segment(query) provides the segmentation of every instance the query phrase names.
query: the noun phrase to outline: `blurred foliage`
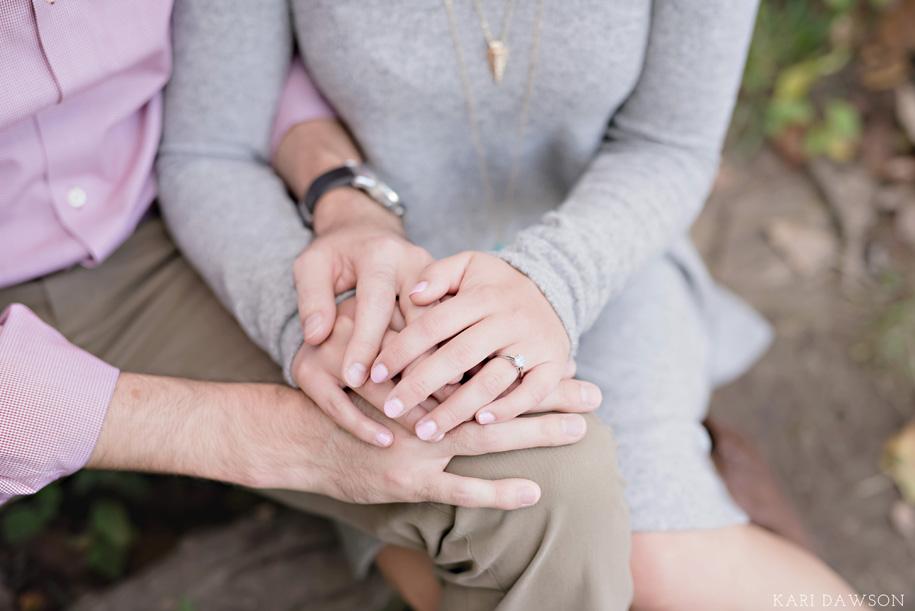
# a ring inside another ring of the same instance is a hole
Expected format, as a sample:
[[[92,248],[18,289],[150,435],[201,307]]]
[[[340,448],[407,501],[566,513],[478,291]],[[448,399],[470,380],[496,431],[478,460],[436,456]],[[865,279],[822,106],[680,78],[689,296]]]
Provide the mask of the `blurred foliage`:
[[[177,607],[177,611],[195,611],[195,608],[191,600],[185,597],[184,597],[179,600],[179,602]]]
[[[890,38],[894,31],[880,26],[887,10],[901,4],[888,0],[763,0],[760,7],[754,38],[748,57],[740,101],[735,113],[734,127],[738,150],[750,155],[769,139],[792,161],[801,162],[815,156],[826,156],[840,162],[847,162],[855,158],[862,136],[862,119],[859,109],[849,101],[849,92],[862,86],[872,89],[890,88],[906,76],[905,47],[891,40],[881,47],[873,39]]]
[[[880,462],[881,470],[892,479],[899,489],[904,499],[910,504],[915,505],[915,420],[905,426],[897,433],[888,439],[883,449]]]
[[[4,540],[11,545],[17,545],[27,542],[39,534],[50,523],[57,518],[59,513],[63,494],[59,483],[52,483],[27,500],[13,505],[2,513],[2,531]]]
[[[130,473],[82,471],[70,478],[52,483],[31,497],[22,499],[0,514],[3,539],[12,546],[21,546],[30,542],[61,517],[62,504],[65,496],[78,499],[89,496],[88,515],[82,532],[71,541],[72,546],[84,552],[88,566],[99,575],[114,580],[125,572],[128,557],[136,532],[124,501],[141,502],[152,492],[146,476]]]
[[[875,327],[873,353],[880,364],[887,366],[893,370],[905,373],[910,381],[915,381],[915,295],[907,298],[899,299],[889,305],[879,317]]]

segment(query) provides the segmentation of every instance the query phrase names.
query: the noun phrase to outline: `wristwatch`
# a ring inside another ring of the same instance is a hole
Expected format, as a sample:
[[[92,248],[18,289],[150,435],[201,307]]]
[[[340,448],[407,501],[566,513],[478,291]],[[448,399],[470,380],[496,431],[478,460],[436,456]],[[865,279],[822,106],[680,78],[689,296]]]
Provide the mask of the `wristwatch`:
[[[399,218],[404,216],[406,209],[399,196],[392,188],[382,181],[378,177],[367,165],[348,160],[345,165],[327,172],[315,179],[308,189],[303,199],[297,203],[297,208],[304,223],[309,229],[313,228],[314,216],[315,209],[321,197],[330,190],[341,187],[351,187],[362,191],[374,201]]]

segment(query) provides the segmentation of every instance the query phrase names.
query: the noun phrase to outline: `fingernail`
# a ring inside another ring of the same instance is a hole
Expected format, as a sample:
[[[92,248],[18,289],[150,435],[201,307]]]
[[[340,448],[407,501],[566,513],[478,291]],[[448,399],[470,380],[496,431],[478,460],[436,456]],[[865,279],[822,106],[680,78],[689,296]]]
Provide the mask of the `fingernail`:
[[[488,412],[481,412],[477,417],[478,423],[482,425],[488,424],[494,421],[496,417],[492,413]]]
[[[417,425],[415,431],[417,436],[422,440],[430,440],[435,434],[437,427],[434,421],[428,420]]]
[[[425,290],[428,286],[428,281],[421,281],[410,291],[409,295],[417,294]]]
[[[371,371],[371,378],[373,382],[378,383],[384,382],[388,376],[388,370],[382,363],[373,367]]]
[[[432,440],[434,442],[439,442],[444,438],[445,434],[443,433],[439,435]]]
[[[365,366],[359,363],[353,363],[347,368],[344,376],[347,383],[351,388],[355,388],[359,387],[365,382],[366,370]]]
[[[519,492],[519,498],[521,506],[525,507],[533,505],[539,500],[539,494],[536,489],[529,487],[522,487]]]
[[[392,443],[393,439],[391,434],[385,432],[377,433],[375,440],[378,445],[384,447],[388,447]]]
[[[396,398],[385,401],[384,408],[385,415],[391,418],[395,418],[401,415],[404,411],[404,405],[402,401]]]
[[[313,335],[320,330],[323,317],[322,313],[314,313],[306,319],[304,327],[304,333],[305,339],[309,339]]]
[[[561,425],[563,430],[569,437],[576,438],[580,436],[584,433],[586,426],[583,418],[579,416],[565,416],[562,418]]]
[[[600,405],[602,396],[599,388],[592,384],[588,383],[583,383],[581,387],[581,394],[584,404],[589,407],[595,408]]]

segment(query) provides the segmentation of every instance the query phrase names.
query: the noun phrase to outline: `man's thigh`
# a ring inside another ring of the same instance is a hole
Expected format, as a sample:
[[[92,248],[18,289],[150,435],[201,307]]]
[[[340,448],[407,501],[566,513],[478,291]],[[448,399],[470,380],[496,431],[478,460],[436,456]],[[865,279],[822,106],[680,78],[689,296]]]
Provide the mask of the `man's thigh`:
[[[32,282],[0,290],[0,311],[12,302],[22,303],[80,347],[125,371],[215,381],[282,382],[280,368],[247,337],[235,320],[181,255],[167,233],[160,219],[155,218],[140,225],[134,234],[111,257],[95,268],[74,267]]]

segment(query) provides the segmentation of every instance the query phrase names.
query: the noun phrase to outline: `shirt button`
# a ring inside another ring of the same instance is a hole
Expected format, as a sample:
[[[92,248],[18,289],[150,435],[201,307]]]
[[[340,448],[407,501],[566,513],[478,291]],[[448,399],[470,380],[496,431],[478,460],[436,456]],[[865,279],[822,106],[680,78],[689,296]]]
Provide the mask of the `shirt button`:
[[[67,203],[73,208],[78,209],[84,206],[87,201],[87,195],[84,189],[77,187],[71,187],[66,193]]]
[[[47,2],[45,3],[51,4],[51,5],[55,3],[55,0],[44,0]]]

